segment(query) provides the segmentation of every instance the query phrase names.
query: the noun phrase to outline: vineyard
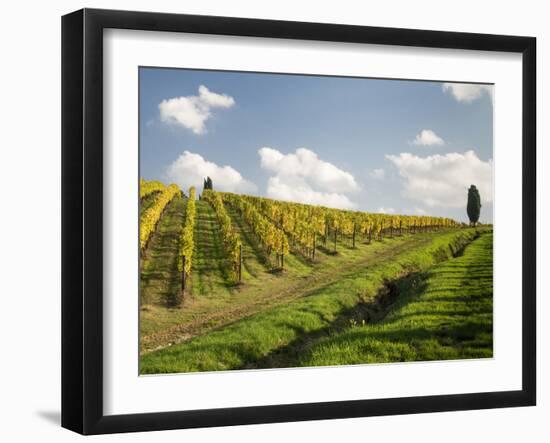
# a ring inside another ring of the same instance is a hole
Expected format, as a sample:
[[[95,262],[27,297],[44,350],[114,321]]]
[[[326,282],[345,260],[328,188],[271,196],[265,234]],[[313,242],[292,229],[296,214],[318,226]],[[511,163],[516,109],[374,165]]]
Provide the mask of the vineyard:
[[[449,218],[425,216],[377,214],[301,204],[205,189],[199,197],[194,187],[181,191],[178,186],[140,180],[140,348],[142,373],[175,372],[325,364],[319,356],[331,343],[324,345],[327,335],[344,334],[353,326],[383,320],[393,304],[382,298],[390,283],[425,272],[456,257],[476,243],[492,244],[492,227],[470,228]],[[477,352],[469,350],[472,355],[487,355],[488,344]],[[306,340],[312,353],[299,352]],[[456,358],[465,358],[459,351]]]

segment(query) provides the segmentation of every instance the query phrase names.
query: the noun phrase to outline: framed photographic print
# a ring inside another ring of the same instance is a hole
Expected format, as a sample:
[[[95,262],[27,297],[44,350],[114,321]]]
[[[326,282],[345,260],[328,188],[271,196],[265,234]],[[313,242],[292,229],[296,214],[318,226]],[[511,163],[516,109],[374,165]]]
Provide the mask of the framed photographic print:
[[[62,230],[62,426],[84,434],[93,434],[535,405],[536,398],[535,275],[536,244],[535,81],[536,42],[534,38],[232,18],[84,9],[62,17],[62,183],[63,187]]]

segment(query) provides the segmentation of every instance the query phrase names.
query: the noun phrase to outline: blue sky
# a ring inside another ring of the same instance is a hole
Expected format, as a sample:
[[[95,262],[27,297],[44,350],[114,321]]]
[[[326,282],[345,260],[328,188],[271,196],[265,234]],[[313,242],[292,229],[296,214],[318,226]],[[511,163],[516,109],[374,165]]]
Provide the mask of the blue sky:
[[[492,221],[493,91],[491,86],[453,83],[274,74],[151,68],[140,68],[140,173],[143,178],[176,183],[185,189],[192,185],[202,190],[202,175],[211,175],[216,189],[374,212],[429,214],[466,220],[466,198],[468,185],[477,184],[482,198],[482,221]]]

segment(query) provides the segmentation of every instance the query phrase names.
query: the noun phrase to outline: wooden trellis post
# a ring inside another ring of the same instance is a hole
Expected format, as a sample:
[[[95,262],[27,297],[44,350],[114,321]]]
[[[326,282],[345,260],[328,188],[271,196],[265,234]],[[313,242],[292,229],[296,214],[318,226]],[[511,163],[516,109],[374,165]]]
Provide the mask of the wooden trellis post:
[[[239,282],[243,281],[242,280],[242,267],[243,263],[242,248],[242,244],[240,244],[239,247],[239,267],[238,274]]]
[[[186,273],[185,269],[186,265],[186,257],[184,254],[182,257],[182,276],[181,285],[182,293],[184,293],[186,288]]]

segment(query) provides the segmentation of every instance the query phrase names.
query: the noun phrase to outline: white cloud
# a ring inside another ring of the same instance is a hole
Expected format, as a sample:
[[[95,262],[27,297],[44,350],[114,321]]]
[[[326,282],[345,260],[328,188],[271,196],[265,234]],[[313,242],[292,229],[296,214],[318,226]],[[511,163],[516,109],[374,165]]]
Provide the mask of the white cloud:
[[[417,134],[412,144],[422,146],[433,146],[435,145],[440,146],[445,144],[444,140],[440,137],[433,131],[429,129],[422,129],[419,134]]]
[[[201,85],[198,90],[198,96],[182,96],[163,100],[159,105],[160,118],[163,122],[179,124],[191,130],[196,134],[202,134],[206,132],[205,123],[212,115],[211,109],[216,108],[231,108],[235,103],[234,99],[228,95],[211,92],[206,86]]]
[[[267,193],[269,197],[284,200],[342,208],[352,208],[356,205],[344,194],[358,191],[360,187],[352,174],[341,169],[330,163],[320,159],[315,152],[305,148],[299,148],[294,153],[284,154],[277,150],[269,147],[263,147],[258,152],[260,156],[262,168],[274,173],[268,182]]]
[[[479,190],[483,204],[492,202],[492,185],[493,167],[492,158],[485,162],[480,160],[474,151],[470,150],[464,153],[449,153],[445,155],[435,155],[422,158],[409,153],[402,153],[398,156],[390,155],[385,156],[398,168],[400,174],[405,180],[404,195],[414,200],[420,201],[430,207],[440,206],[445,207],[466,207],[467,190],[471,184],[475,184]]]
[[[395,213],[395,209],[391,207],[380,207],[379,209],[378,207],[377,213],[386,214],[393,214]]]
[[[261,158],[261,166],[265,169],[274,172],[279,176],[301,177],[326,191],[337,192],[350,192],[359,190],[359,186],[352,174],[342,170],[330,163],[319,159],[316,153],[306,148],[298,148],[295,153],[287,154],[286,155],[275,149],[267,147],[263,147],[258,151]]]
[[[384,179],[385,175],[385,170],[380,168],[378,169],[376,169],[372,170],[369,174],[371,178],[379,180]]]
[[[353,209],[357,205],[351,201],[346,195],[338,193],[322,192],[312,189],[311,186],[301,179],[297,179],[293,181],[277,176],[268,178],[267,194],[270,198],[287,201],[318,205],[343,209]]]
[[[217,108],[227,108],[232,107],[235,103],[234,99],[230,96],[223,94],[219,94],[212,92],[205,86],[201,85],[199,88],[199,97],[198,97],[203,104],[209,107]]]
[[[187,151],[184,151],[168,168],[166,174],[169,180],[177,184],[186,192],[190,186],[195,186],[200,190],[202,189],[203,179],[207,176],[212,178],[214,189],[222,191],[246,193],[255,192],[256,188],[255,184],[243,178],[239,172],[230,166],[220,166],[203,158],[201,155]]]
[[[413,214],[420,215],[428,215],[428,212],[422,208],[416,207],[414,209],[408,208],[404,208],[401,213],[404,214],[409,215]]]
[[[481,97],[485,94],[488,94],[491,99],[493,99],[493,86],[491,85],[468,84],[464,83],[445,83],[442,85],[443,91],[448,92],[459,102],[470,103]]]

